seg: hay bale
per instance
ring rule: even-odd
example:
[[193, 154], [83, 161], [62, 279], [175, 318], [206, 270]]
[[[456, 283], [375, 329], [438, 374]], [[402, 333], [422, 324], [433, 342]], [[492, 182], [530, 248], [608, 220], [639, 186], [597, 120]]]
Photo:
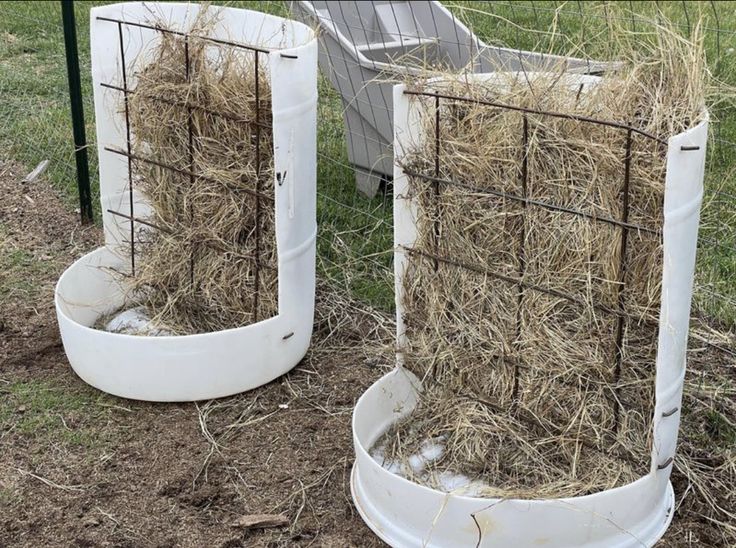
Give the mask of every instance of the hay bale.
[[[403, 295], [407, 348], [401, 348], [405, 367], [423, 380], [424, 390], [414, 413], [390, 430], [377, 444], [386, 463], [406, 463], [421, 452], [428, 440], [442, 440], [442, 456], [418, 469], [403, 465], [405, 476], [437, 488], [443, 488], [441, 477], [449, 471], [484, 485], [474, 493], [497, 497], [554, 498], [584, 495], [626, 484], [648, 473], [650, 465], [655, 366], [663, 259], [661, 242], [666, 146], [640, 134], [613, 127], [486, 106], [478, 103], [442, 100], [440, 110], [439, 170], [436, 174], [435, 100], [419, 96], [424, 142], [398, 159], [404, 170], [454, 182], [436, 184], [420, 176], [409, 176], [409, 197], [417, 204], [417, 242], [408, 253]], [[449, 76], [439, 81], [411, 83], [414, 88], [521, 107], [620, 122], [663, 139], [697, 125], [704, 111], [709, 82], [699, 24], [688, 41], [660, 24], [649, 40], [636, 40], [623, 29], [613, 29], [611, 42], [621, 46], [613, 56], [627, 62], [619, 72], [604, 75], [597, 85], [571, 86], [562, 66], [542, 75], [508, 74], [494, 84]], [[628, 230], [624, 259], [623, 228], [599, 219], [622, 220], [627, 137], [631, 139], [628, 222], [650, 230]], [[500, 192], [586, 213], [591, 219], [518, 202]]]
[[137, 232], [135, 277], [125, 280], [132, 306], [144, 306], [153, 322], [179, 334], [201, 333], [243, 326], [275, 315], [278, 311], [273, 173], [270, 84], [267, 71], [260, 65], [256, 106], [256, 77], [253, 52], [215, 44], [195, 36], [207, 36], [216, 21], [203, 9], [189, 32], [190, 37], [162, 33], [150, 59], [140, 60], [130, 79], [135, 82], [134, 92], [129, 95], [128, 107], [134, 155], [179, 168], [185, 174], [140, 161], [133, 161], [134, 185], [145, 197], [153, 211], [147, 220], [160, 229]]

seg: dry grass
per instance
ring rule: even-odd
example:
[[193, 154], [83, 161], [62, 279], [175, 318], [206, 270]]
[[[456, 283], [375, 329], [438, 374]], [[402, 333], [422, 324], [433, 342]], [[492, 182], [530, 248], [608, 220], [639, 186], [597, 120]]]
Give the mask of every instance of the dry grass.
[[[133, 136], [133, 153], [188, 172], [179, 173], [140, 161], [134, 161], [135, 183], [153, 209], [148, 221], [161, 229], [141, 230], [137, 233], [135, 277], [126, 281], [134, 305], [145, 305], [154, 323], [180, 334], [206, 332], [242, 326], [273, 316], [278, 310], [272, 174], [273, 166], [270, 91], [267, 71], [261, 65], [257, 93], [253, 52], [215, 45], [197, 38], [160, 33], [159, 41], [150, 59], [138, 59], [132, 75], [136, 90], [129, 98], [130, 123]], [[189, 32], [205, 37], [214, 23], [205, 9]]]
[[[622, 485], [649, 473], [656, 351], [663, 257], [660, 236], [643, 230], [628, 230], [624, 259], [623, 229], [599, 219], [622, 219], [627, 130], [485, 106], [476, 103], [445, 100], [441, 105], [439, 178], [456, 183], [436, 185], [421, 177], [410, 177], [409, 197], [418, 205], [417, 241], [410, 251], [402, 296], [407, 330], [404, 366], [425, 382], [417, 410], [382, 439], [391, 460], [416, 454], [427, 439], [445, 439], [444, 454], [414, 479], [437, 487], [436, 475], [446, 469], [486, 483], [488, 496], [535, 498], [578, 496]], [[620, 70], [605, 75], [597, 85], [570, 83], [560, 66], [542, 75], [506, 74], [495, 84], [481, 84], [453, 76], [433, 83], [412, 82], [414, 88], [529, 108], [620, 122], [663, 140], [700, 122], [713, 87], [706, 65], [699, 25], [688, 41], [662, 23], [652, 35], [634, 35], [622, 28], [613, 29], [613, 57], [626, 62]], [[666, 146], [639, 133], [632, 132], [628, 222], [657, 232], [662, 229]], [[415, 97], [421, 104], [424, 142], [398, 160], [407, 171], [435, 175], [435, 100]], [[499, 191], [583, 212], [599, 220], [595, 220], [525, 204], [500, 196]]]
[[[688, 355], [688, 369], [684, 389], [679, 442], [672, 478], [676, 493], [677, 511], [670, 530], [668, 546], [691, 546], [698, 544], [705, 546], [735, 546], [736, 540], [736, 443], [736, 356], [695, 342], [702, 334], [700, 324], [691, 327], [691, 343]], [[731, 335], [727, 343], [732, 346], [736, 342]]]

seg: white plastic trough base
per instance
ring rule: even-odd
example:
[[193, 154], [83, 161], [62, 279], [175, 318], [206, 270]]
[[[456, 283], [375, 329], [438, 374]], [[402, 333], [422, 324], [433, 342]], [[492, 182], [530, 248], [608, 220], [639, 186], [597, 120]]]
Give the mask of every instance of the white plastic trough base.
[[[288, 302], [287, 307], [280, 305], [280, 314], [253, 325], [211, 333], [182, 336], [140, 336], [111, 333], [91, 327], [100, 315], [111, 312], [125, 303], [119, 282], [113, 279], [105, 267], [125, 270], [129, 259], [117, 256], [105, 246], [84, 256], [64, 272], [57, 285], [55, 298], [59, 326], [67, 357], [76, 374], [88, 384], [116, 396], [140, 400], [170, 402], [203, 400], [236, 394], [262, 385], [287, 372], [299, 362], [308, 349], [312, 331], [313, 293], [306, 282], [301, 291], [291, 291], [288, 295], [280, 294], [280, 303]], [[299, 276], [302, 271], [314, 271], [314, 236], [291, 256], [281, 260], [280, 275]], [[283, 309], [296, 307], [298, 313]]]
[[[675, 454], [686, 360], [686, 352], [707, 139], [708, 113], [696, 127], [668, 139], [664, 208], [662, 293], [656, 365], [656, 399], [653, 411], [653, 440], [649, 473], [630, 484], [581, 497], [541, 500], [497, 499], [448, 494], [411, 482], [387, 470], [372, 458], [368, 451], [391, 424], [410, 413], [415, 405], [419, 382], [401, 367], [377, 381], [359, 400], [353, 414], [353, 434], [356, 456], [351, 482], [354, 502], [365, 522], [381, 538], [394, 547], [507, 547], [543, 546], [557, 548], [579, 546], [596, 548], [652, 546], [665, 532], [672, 518], [674, 495], [669, 479]], [[402, 296], [406, 259], [401, 249], [415, 245], [417, 208], [408, 189], [408, 180], [397, 161], [394, 171], [394, 258], [397, 319], [397, 362], [400, 367], [405, 339]], [[394, 152], [399, 159], [422, 139], [418, 102], [404, 94], [404, 86], [394, 87]], [[595, 85], [596, 77], [577, 75], [571, 84]], [[493, 82], [497, 74], [473, 74], [468, 78]]]
[[672, 487], [667, 480], [661, 485], [657, 475], [650, 474], [626, 486], [582, 497], [548, 500], [527, 500], [480, 498], [449, 494], [417, 484], [390, 472], [370, 456], [369, 449], [390, 425], [410, 413], [416, 404], [416, 379], [408, 372], [397, 368], [374, 383], [357, 402], [353, 417], [353, 435], [356, 457], [351, 479], [352, 496], [359, 513], [367, 525], [384, 541], [394, 547], [512, 547], [541, 546], [548, 548], [583, 546], [594, 548], [614, 548], [652, 546], [665, 532], [672, 518], [674, 499]]
[[[270, 73], [274, 148], [274, 180], [263, 183], [274, 185], [278, 263], [278, 315], [247, 326], [211, 333], [182, 336], [139, 336], [101, 331], [92, 327], [100, 316], [126, 305], [120, 284], [110, 275], [109, 268], [130, 273], [130, 258], [123, 254], [125, 238], [130, 234], [128, 221], [109, 213], [108, 208], [126, 213], [130, 199], [127, 159], [106, 150], [107, 146], [125, 150], [125, 122], [120, 110], [121, 94], [102, 87], [102, 83], [121, 85], [121, 57], [117, 24], [102, 18], [144, 23], [153, 17], [172, 23], [183, 31], [195, 20], [201, 6], [187, 3], [130, 2], [93, 8], [90, 15], [93, 77], [105, 246], [77, 260], [60, 278], [56, 288], [55, 303], [63, 344], [72, 368], [86, 383], [116, 396], [151, 401], [192, 401], [228, 396], [263, 385], [293, 368], [307, 352], [312, 331], [315, 285], [317, 42], [313, 31], [303, 24], [257, 12], [231, 8], [212, 8], [222, 15], [209, 36], [267, 48], [272, 51], [260, 54], [260, 62]], [[122, 25], [127, 62], [149, 53], [156, 44], [157, 31]], [[144, 197], [133, 191], [135, 216], [145, 218], [150, 209]]]

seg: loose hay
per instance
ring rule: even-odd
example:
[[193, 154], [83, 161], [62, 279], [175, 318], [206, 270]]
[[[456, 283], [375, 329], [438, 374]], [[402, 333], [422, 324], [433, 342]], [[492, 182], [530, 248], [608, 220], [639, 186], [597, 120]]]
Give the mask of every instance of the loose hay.
[[[421, 177], [409, 176], [409, 196], [417, 205], [417, 241], [408, 254], [403, 294], [406, 346], [401, 349], [405, 367], [424, 382], [417, 409], [378, 441], [373, 453], [412, 479], [443, 490], [442, 474], [461, 474], [473, 482], [473, 493], [499, 497], [554, 498], [585, 495], [629, 483], [649, 472], [662, 259], [661, 235], [629, 229], [624, 262], [621, 227], [508, 199], [487, 191], [512, 194], [586, 213], [597, 218], [622, 219], [627, 133], [625, 129], [484, 106], [476, 103], [442, 100], [440, 110], [439, 174], [435, 174], [435, 99], [415, 96], [421, 102], [423, 143], [398, 158], [404, 170], [455, 182], [436, 184]], [[500, 86], [450, 76], [437, 83], [412, 82], [414, 89], [498, 102], [504, 104], [620, 122], [664, 140], [700, 122], [710, 86], [699, 25], [689, 41], [660, 24], [652, 37], [634, 37], [622, 29], [612, 29], [614, 58], [627, 61], [622, 69], [604, 76], [598, 85], [569, 85], [560, 66], [543, 75], [505, 74]], [[629, 223], [657, 231], [662, 229], [666, 146], [637, 133], [631, 133]], [[415, 468], [405, 463], [420, 454], [429, 440], [442, 440], [442, 455]], [[527, 127], [527, 156], [524, 162], [524, 123]], [[619, 327], [623, 330], [620, 351], [616, 346]], [[522, 278], [524, 289], [508, 280]]]
[[180, 334], [207, 332], [243, 326], [277, 314], [277, 261], [274, 225], [273, 156], [270, 85], [268, 75], [261, 62], [258, 78], [258, 108], [256, 104], [256, 70], [253, 52], [215, 44], [195, 37], [207, 36], [215, 22], [205, 8], [194, 23], [188, 38], [159, 32], [159, 43], [148, 60], [137, 60], [140, 67], [133, 72], [134, 92], [129, 95], [128, 107], [134, 154], [187, 172], [180, 173], [141, 161], [133, 161], [134, 185], [151, 205], [152, 213], [146, 220], [159, 229], [137, 231], [135, 247], [135, 277], [125, 280], [133, 306], [144, 306], [154, 323]]

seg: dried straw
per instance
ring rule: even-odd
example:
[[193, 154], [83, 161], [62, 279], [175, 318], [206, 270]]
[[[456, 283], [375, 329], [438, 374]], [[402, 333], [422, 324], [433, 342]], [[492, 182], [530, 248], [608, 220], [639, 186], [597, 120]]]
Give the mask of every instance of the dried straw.
[[[503, 192], [587, 213], [597, 218], [622, 219], [628, 130], [444, 99], [440, 108], [439, 178], [455, 184], [434, 184], [420, 177], [409, 177], [409, 196], [418, 206], [416, 245], [410, 250], [402, 295], [407, 329], [404, 366], [423, 380], [424, 390], [415, 411], [377, 442], [389, 461], [405, 461], [429, 440], [444, 440], [444, 455], [411, 478], [437, 488], [442, 471], [464, 474], [487, 484], [484, 494], [501, 497], [552, 498], [584, 495], [631, 482], [649, 471], [662, 259], [661, 237], [666, 145], [632, 132], [628, 222], [655, 231], [628, 230], [626, 256], [622, 261], [622, 227], [522, 203], [487, 192]], [[623, 29], [612, 28], [615, 58], [625, 62], [621, 69], [603, 76], [598, 85], [571, 85], [560, 65], [540, 75], [506, 73], [497, 84], [473, 82], [472, 78], [445, 77], [440, 81], [411, 83], [414, 89], [619, 122], [665, 140], [702, 120], [709, 83], [699, 24], [688, 41], [660, 23], [652, 35], [635, 37]], [[435, 101], [424, 97], [412, 97], [421, 103], [424, 142], [398, 159], [405, 170], [435, 176]], [[616, 345], [620, 316], [622, 333], [620, 351]], [[527, 126], [526, 159], [523, 127]], [[521, 278], [525, 286], [508, 281]]]
[[[272, 174], [273, 164], [270, 87], [267, 73], [261, 64], [258, 86], [259, 104], [257, 108], [254, 52], [214, 44], [193, 36], [207, 36], [216, 21], [204, 8], [186, 37], [159, 32], [160, 40], [150, 59], [131, 75], [136, 89], [129, 97], [130, 126], [134, 137], [133, 154], [193, 173], [194, 177], [142, 162], [134, 162], [135, 186], [143, 194], [153, 210], [147, 220], [161, 229], [138, 233], [135, 277], [126, 282], [135, 305], [144, 305], [155, 323], [182, 335], [238, 327], [273, 316], [277, 311], [277, 283]], [[256, 190], [265, 195], [257, 206]], [[256, 138], [261, 139], [258, 159], [256, 155]], [[258, 286], [257, 304], [254, 293]]]

